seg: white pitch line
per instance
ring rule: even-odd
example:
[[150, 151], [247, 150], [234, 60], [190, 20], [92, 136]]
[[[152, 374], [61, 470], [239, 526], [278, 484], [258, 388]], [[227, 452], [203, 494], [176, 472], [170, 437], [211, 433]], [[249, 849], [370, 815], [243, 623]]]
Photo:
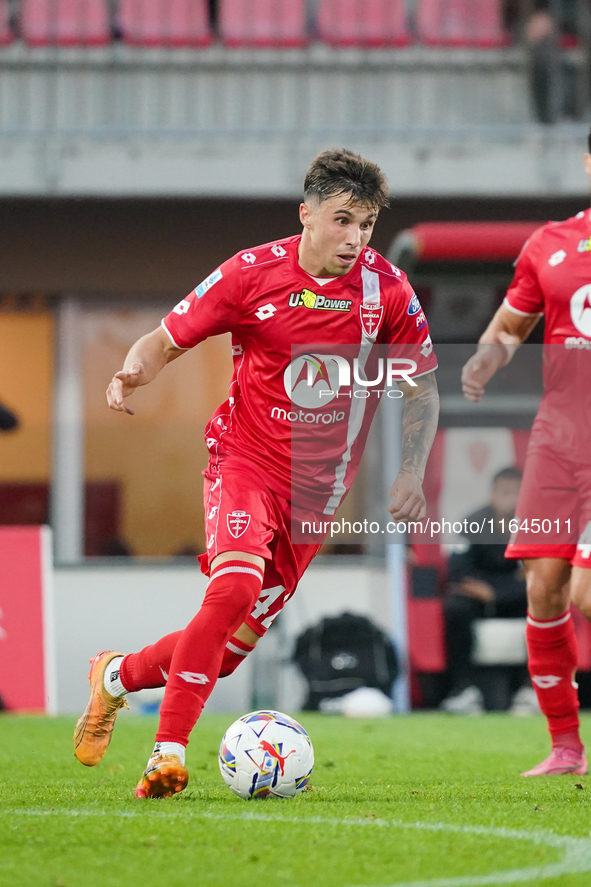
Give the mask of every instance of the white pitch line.
[[[403, 822], [397, 820], [314, 817], [287, 817], [247, 811], [243, 814], [216, 814], [205, 811], [194, 811], [183, 809], [169, 813], [159, 813], [158, 818], [175, 819], [182, 817], [201, 819], [246, 822], [283, 822], [302, 825], [314, 824], [355, 827], [369, 827], [419, 830], [437, 832], [451, 832], [526, 841], [563, 850], [565, 856], [559, 862], [543, 866], [528, 867], [478, 876], [468, 876], [397, 882], [382, 887], [484, 887], [488, 885], [504, 885], [583, 873], [591, 871], [591, 839], [558, 835], [551, 832], [521, 831], [504, 828], [480, 826], [464, 826], [446, 823]], [[126, 818], [146, 818], [147, 810], [139, 811], [42, 809], [38, 810], [11, 809], [3, 808], [0, 813], [10, 816], [51, 816], [62, 815], [75, 817], [98, 816], [120, 816]], [[354, 887], [364, 887], [358, 884]]]

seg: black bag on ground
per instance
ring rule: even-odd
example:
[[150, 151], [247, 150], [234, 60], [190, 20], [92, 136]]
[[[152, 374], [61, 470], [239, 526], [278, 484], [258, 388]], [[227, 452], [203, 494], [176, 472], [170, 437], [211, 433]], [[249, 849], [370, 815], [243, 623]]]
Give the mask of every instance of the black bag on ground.
[[385, 633], [365, 617], [345, 612], [337, 617], [327, 617], [316, 625], [306, 630], [297, 638], [293, 657], [308, 683], [308, 696], [303, 706], [304, 710], [317, 710], [322, 699], [339, 697], [360, 687], [374, 687], [389, 695], [398, 671], [396, 654], [391, 642]]

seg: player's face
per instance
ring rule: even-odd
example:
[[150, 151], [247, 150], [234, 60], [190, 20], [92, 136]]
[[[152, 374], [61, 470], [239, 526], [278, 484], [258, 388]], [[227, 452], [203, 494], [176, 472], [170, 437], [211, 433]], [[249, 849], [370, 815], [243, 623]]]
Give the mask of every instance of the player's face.
[[584, 158], [584, 162], [585, 170], [589, 179], [591, 185], [591, 154], [585, 152]]
[[301, 267], [314, 276], [342, 276], [350, 271], [363, 249], [369, 241], [377, 218], [377, 211], [366, 206], [350, 202], [351, 194], [331, 196], [323, 201], [311, 201], [300, 206], [300, 218], [304, 228], [299, 257]]

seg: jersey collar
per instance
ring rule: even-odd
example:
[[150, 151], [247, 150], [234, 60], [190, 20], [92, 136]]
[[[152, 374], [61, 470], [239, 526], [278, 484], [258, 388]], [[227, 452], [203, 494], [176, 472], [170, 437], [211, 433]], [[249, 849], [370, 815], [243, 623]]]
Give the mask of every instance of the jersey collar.
[[[361, 255], [349, 272], [345, 275], [332, 278], [321, 286], [322, 291], [325, 292], [333, 288], [341, 288], [345, 283], [354, 287], [358, 283]], [[301, 234], [292, 239], [292, 248], [290, 252], [290, 260], [293, 271], [307, 281], [309, 286], [320, 286], [317, 282], [315, 278], [302, 268], [298, 259], [298, 252]]]

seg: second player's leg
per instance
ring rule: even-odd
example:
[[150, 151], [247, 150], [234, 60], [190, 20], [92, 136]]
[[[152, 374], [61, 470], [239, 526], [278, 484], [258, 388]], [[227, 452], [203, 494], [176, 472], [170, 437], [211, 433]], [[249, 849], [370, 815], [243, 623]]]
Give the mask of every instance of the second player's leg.
[[523, 776], [559, 775], [565, 773], [585, 773], [588, 769], [579, 735], [578, 695], [574, 679], [577, 663], [577, 645], [570, 610], [570, 595], [569, 580], [571, 569], [568, 561], [560, 558], [529, 558], [524, 561], [526, 574], [528, 601], [527, 635], [529, 672], [542, 711], [547, 719], [552, 741], [552, 754], [544, 761]]
[[571, 570], [569, 561], [561, 558], [530, 558], [524, 560], [529, 614], [534, 620], [552, 620], [562, 615], [567, 611], [570, 599], [568, 586]]
[[571, 571], [570, 593], [571, 599], [587, 620], [591, 621], [591, 569], [578, 566], [576, 562]]

